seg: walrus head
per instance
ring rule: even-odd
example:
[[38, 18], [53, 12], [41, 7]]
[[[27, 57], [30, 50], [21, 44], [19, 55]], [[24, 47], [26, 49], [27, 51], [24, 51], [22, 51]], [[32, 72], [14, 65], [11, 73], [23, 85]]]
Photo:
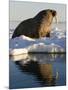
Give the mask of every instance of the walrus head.
[[49, 9], [45, 9], [47, 10], [43, 10], [38, 13], [35, 18], [39, 19], [40, 20], [44, 19], [45, 17], [46, 20], [52, 18], [56, 17], [57, 13], [55, 10]]
[[50, 10], [51, 14], [52, 12], [53, 17], [56, 16], [57, 12], [54, 10]]
[[37, 17], [38, 15], [37, 19], [38, 17], [41, 22], [39, 29], [39, 37], [50, 37], [51, 25], [54, 17], [57, 23], [57, 17], [56, 19], [57, 13], [55, 10], [47, 9], [45, 10], [44, 10], [39, 13], [38, 13]]

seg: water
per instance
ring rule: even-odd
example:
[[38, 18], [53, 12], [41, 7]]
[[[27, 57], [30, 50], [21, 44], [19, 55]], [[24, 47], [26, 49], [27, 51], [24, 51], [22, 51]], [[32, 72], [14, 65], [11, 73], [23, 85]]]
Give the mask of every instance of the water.
[[9, 65], [10, 69], [9, 67], [9, 77], [10, 81], [9, 84], [9, 88], [13, 89], [20, 88], [25, 88], [40, 87], [55, 86], [61, 86], [66, 85], [66, 55], [64, 54], [22, 54], [24, 55], [15, 56], [11, 57], [13, 56], [10, 56]]

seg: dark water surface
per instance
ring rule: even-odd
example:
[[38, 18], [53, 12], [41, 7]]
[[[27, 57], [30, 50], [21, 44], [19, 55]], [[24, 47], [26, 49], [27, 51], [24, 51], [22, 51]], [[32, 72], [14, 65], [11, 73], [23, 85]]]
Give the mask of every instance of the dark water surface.
[[10, 56], [9, 65], [9, 81], [10, 79], [9, 84], [9, 88], [13, 89], [20, 88], [24, 88], [39, 87], [54, 86], [59, 86], [66, 85], [66, 55], [64, 54], [32, 54], [26, 55], [28, 54], [24, 54], [22, 55], [11, 57]]

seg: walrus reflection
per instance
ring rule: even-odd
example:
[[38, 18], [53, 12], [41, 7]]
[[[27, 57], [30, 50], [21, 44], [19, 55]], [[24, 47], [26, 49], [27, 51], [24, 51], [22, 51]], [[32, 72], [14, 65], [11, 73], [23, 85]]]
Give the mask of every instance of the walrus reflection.
[[52, 66], [51, 64], [40, 64], [39, 67], [41, 75], [43, 78], [43, 79], [47, 81], [50, 86], [51, 83], [53, 78], [52, 75], [53, 77]]
[[15, 62], [16, 64], [17, 65], [18, 65], [20, 70], [22, 71], [20, 72], [25, 72], [27, 74], [31, 74], [35, 76], [37, 79], [39, 83], [40, 81], [42, 87], [43, 86], [54, 86], [55, 84], [56, 79], [54, 75], [53, 77], [52, 65], [50, 64], [40, 64], [36, 61], [32, 61], [32, 60], [27, 63], [28, 64], [23, 65], [20, 61], [18, 62], [19, 61]]

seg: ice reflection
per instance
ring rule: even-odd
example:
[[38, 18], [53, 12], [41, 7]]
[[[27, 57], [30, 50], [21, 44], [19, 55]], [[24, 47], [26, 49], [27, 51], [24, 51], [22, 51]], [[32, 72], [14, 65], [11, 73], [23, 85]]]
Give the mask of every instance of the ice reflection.
[[25, 62], [25, 64], [29, 62], [27, 61], [32, 61], [30, 60], [34, 61], [38, 61], [38, 63], [42, 63], [42, 64], [50, 62], [48, 63], [50, 63], [54, 61], [56, 61], [57, 58], [63, 58], [64, 56], [64, 54], [22, 54], [20, 55], [10, 56], [10, 60], [11, 59], [14, 61], [19, 61], [23, 63]]

